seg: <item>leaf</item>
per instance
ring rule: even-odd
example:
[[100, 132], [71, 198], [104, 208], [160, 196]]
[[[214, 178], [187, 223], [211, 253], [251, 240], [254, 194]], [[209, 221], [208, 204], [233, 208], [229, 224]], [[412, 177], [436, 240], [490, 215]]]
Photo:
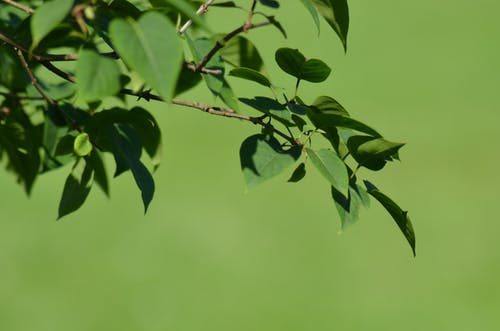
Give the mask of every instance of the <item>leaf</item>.
[[175, 89], [183, 58], [182, 47], [175, 28], [169, 20], [161, 14], [157, 12], [147, 12], [137, 21], [130, 19], [117, 19], [113, 20], [110, 26], [110, 37], [117, 52], [127, 65], [139, 73], [142, 78], [153, 88], [154, 88], [163, 99], [170, 101]]
[[94, 172], [94, 180], [107, 196], [109, 197], [109, 182], [104, 163], [99, 153], [95, 148], [85, 160], [87, 164]]
[[306, 61], [306, 57], [296, 49], [286, 48], [279, 48], [275, 53], [275, 59], [280, 68], [287, 73], [299, 79], [301, 75], [303, 66]]
[[322, 61], [318, 59], [306, 59], [304, 55], [296, 49], [286, 48], [279, 48], [275, 54], [275, 59], [282, 70], [298, 79], [316, 83], [321, 82], [327, 79], [331, 72], [331, 69]]
[[343, 45], [345, 51], [347, 48], [347, 37], [349, 26], [349, 12], [348, 7], [347, 0], [312, 0], [318, 11], [325, 19], [332, 29], [336, 32], [340, 39]]
[[314, 107], [320, 112], [323, 114], [327, 113], [330, 114], [340, 115], [345, 116], [349, 116], [348, 112], [345, 109], [342, 105], [333, 98], [328, 96], [321, 96], [316, 98], [312, 105]]
[[150, 156], [152, 164], [156, 167], [160, 165], [162, 146], [162, 137], [160, 128], [155, 118], [145, 109], [139, 107], [135, 107], [127, 112], [127, 121], [136, 131], [140, 138], [143, 147], [148, 155]]
[[118, 65], [114, 60], [101, 56], [92, 50], [82, 49], [80, 52], [80, 56], [76, 64], [75, 75], [76, 73], [77, 87], [79, 97], [88, 102], [98, 101], [108, 96], [116, 94], [120, 89], [120, 69]]
[[33, 41], [30, 49], [34, 49], [40, 42], [47, 35], [64, 19], [71, 9], [73, 4], [73, 0], [52, 0], [45, 3], [36, 10], [31, 19], [31, 30]]
[[298, 182], [304, 178], [306, 174], [305, 163], [301, 162], [299, 165], [294, 171], [291, 176], [288, 182], [294, 183]]
[[289, 110], [293, 113], [299, 115], [306, 115], [306, 111], [304, 107], [301, 105], [297, 103], [293, 102], [288, 102], [287, 105]]
[[331, 72], [330, 68], [327, 64], [322, 61], [318, 59], [308, 59], [303, 65], [300, 79], [305, 80], [311, 82], [317, 83], [325, 81], [329, 76]]
[[295, 146], [287, 150], [284, 150], [277, 139], [273, 137], [267, 137], [261, 134], [257, 134], [249, 137], [242, 143], [240, 150], [240, 158], [242, 171], [248, 187], [253, 187], [279, 174], [294, 163], [300, 157], [301, 151], [300, 146]]
[[221, 90], [220, 90], [218, 95], [223, 102], [230, 108], [235, 111], [239, 111], [239, 107], [236, 96], [235, 96], [234, 92], [230, 86], [226, 79], [223, 79], [223, 84]]
[[209, 27], [203, 18], [203, 16], [196, 15], [196, 9], [188, 3], [190, 1], [180, 0], [153, 0], [155, 1], [150, 1], [154, 8], [167, 7], [173, 6], [178, 12], [183, 14], [193, 21], [197, 25], [204, 28], [205, 30], [211, 32]]
[[279, 21], [276, 20], [274, 16], [272, 16], [262, 15], [265, 16], [269, 23], [270, 23], [280, 31], [285, 39], [287, 38], [287, 34], [285, 30]]
[[350, 184], [348, 191], [348, 195], [347, 197], [342, 194], [332, 186], [331, 189], [332, 197], [334, 201], [339, 215], [341, 219], [341, 228], [344, 229], [348, 226], [352, 225], [358, 221], [359, 217], [359, 212], [361, 205], [368, 207], [369, 205], [369, 197], [367, 192], [363, 188], [356, 184]]
[[391, 156], [398, 152], [398, 150], [405, 144], [401, 143], [396, 143], [388, 141], [383, 138], [379, 138], [368, 136], [356, 135], [349, 138], [347, 142], [347, 146], [354, 159], [361, 165], [371, 170], [381, 170], [385, 165], [387, 160], [391, 160]]
[[267, 87], [271, 87], [272, 84], [268, 78], [259, 72], [255, 70], [250, 68], [239, 67], [231, 70], [229, 74], [231, 76], [237, 77], [248, 80], [253, 81], [259, 84]]
[[307, 154], [310, 158], [312, 163], [318, 170], [329, 182], [336, 189], [346, 197], [348, 193], [348, 187], [349, 181], [347, 169], [343, 161], [339, 158], [335, 152], [329, 149], [321, 149], [316, 151], [306, 147]]
[[311, 15], [313, 19], [315, 24], [319, 34], [320, 31], [320, 25], [319, 16], [316, 9], [313, 4], [311, 0], [301, 0], [301, 1]]
[[415, 233], [411, 222], [408, 216], [408, 212], [403, 210], [391, 199], [383, 193], [378, 190], [373, 184], [365, 180], [364, 182], [367, 189], [368, 193], [376, 199], [389, 213], [395, 221], [410, 245], [412, 249], [414, 257], [416, 255], [416, 242]]
[[89, 155], [93, 148], [92, 142], [91, 144], [89, 137], [87, 133], [81, 133], [75, 138], [74, 142], [74, 146], [73, 144], [75, 154], [79, 156], [84, 156]]
[[262, 5], [277, 9], [277, 8], [281, 7], [280, 6], [278, 2], [279, 1], [273, 0], [259, 0], [259, 1]]
[[[242, 36], [236, 36], [228, 41], [220, 51], [220, 56], [222, 57], [223, 61], [228, 63], [235, 67], [243, 67], [252, 69], [264, 74], [266, 73], [262, 58], [255, 45], [248, 39]], [[218, 35], [217, 38], [222, 39], [225, 35]]]
[[285, 105], [280, 104], [279, 102], [273, 99], [267, 97], [257, 96], [252, 99], [243, 98], [239, 98], [240, 102], [241, 102], [257, 110], [270, 115], [274, 118], [288, 126], [293, 126], [291, 115], [292, 115]]
[[93, 171], [90, 167], [86, 166], [82, 170], [78, 160], [74, 168], [66, 180], [61, 199], [59, 204], [58, 219], [59, 219], [77, 210], [82, 206], [91, 190], [93, 175]]

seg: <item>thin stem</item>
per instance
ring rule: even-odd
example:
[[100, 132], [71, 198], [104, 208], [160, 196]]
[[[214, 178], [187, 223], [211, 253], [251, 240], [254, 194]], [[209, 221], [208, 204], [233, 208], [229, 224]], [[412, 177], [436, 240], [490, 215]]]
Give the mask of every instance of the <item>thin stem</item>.
[[251, 24], [255, 9], [257, 2], [257, 0], [253, 0], [252, 6], [249, 12], [248, 18], [247, 19], [244, 25], [244, 32], [247, 32], [248, 30], [248, 28]]
[[219, 50], [224, 47], [225, 43], [226, 43], [234, 37], [241, 33], [246, 29], [248, 30], [266, 26], [272, 24], [269, 22], [264, 22], [256, 24], [251, 24], [247, 26], [245, 24], [237, 28], [226, 35], [223, 39], [223, 43], [217, 41], [215, 45], [204, 57], [196, 66], [196, 72], [200, 72], [202, 69]]
[[3, 2], [14, 7], [23, 11], [29, 14], [33, 14], [35, 11], [35, 10], [29, 7], [16, 2], [12, 0], [0, 0]]
[[28, 65], [26, 61], [22, 51], [20, 49], [16, 49], [17, 54], [20, 60], [22, 65], [26, 72], [32, 84], [39, 93], [48, 104], [54, 106], [56, 105], [56, 102], [52, 99], [42, 90], [33, 74]]
[[[215, 0], [208, 0], [200, 6], [196, 13], [196, 15], [200, 15], [207, 12], [208, 8], [214, 1]], [[186, 32], [192, 24], [193, 23], [191, 19], [190, 19], [183, 25], [179, 31], [180, 34], [182, 34]]]
[[[196, 102], [177, 99], [172, 99], [172, 104], [196, 109], [213, 115], [238, 119], [246, 121], [265, 127], [289, 142], [293, 145], [301, 145], [294, 138], [279, 130], [269, 123], [263, 122], [266, 116], [254, 117], [248, 115], [236, 113], [235, 110], [226, 108], [215, 107]], [[145, 99], [147, 101], [151, 100], [164, 101], [161, 97], [150, 93], [148, 91], [144, 92], [135, 92], [129, 89], [123, 89], [119, 92], [122, 94], [130, 95]]]

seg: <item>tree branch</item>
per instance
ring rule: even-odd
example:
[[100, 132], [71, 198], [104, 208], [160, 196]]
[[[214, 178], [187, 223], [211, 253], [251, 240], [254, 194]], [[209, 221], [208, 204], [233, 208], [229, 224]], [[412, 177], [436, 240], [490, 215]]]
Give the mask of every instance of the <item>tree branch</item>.
[[3, 2], [14, 7], [23, 11], [29, 14], [33, 14], [35, 11], [35, 10], [29, 7], [16, 2], [12, 0], [0, 0]]
[[257, 0], [253, 0], [252, 6], [249, 12], [249, 14], [247, 19], [244, 25], [244, 32], [248, 32], [248, 28], [251, 24], [253, 16], [257, 2]]
[[[200, 15], [207, 12], [208, 8], [214, 1], [215, 0], [208, 0], [200, 6], [198, 10], [196, 11], [196, 15]], [[182, 34], [186, 32], [192, 24], [193, 23], [191, 19], [190, 19], [183, 25], [179, 31], [180, 34]]]
[[196, 66], [196, 72], [200, 72], [203, 68], [210, 60], [220, 49], [224, 47], [225, 43], [226, 43], [234, 37], [243, 32], [248, 30], [266, 26], [272, 24], [269, 22], [261, 22], [263, 23], [252, 24], [246, 25], [246, 23], [227, 34], [223, 39], [223, 43], [217, 41], [215, 45], [204, 57]]
[[[172, 99], [172, 104], [196, 109], [213, 115], [231, 118], [233, 118], [250, 122], [256, 125], [259, 125], [271, 131], [289, 142], [293, 145], [300, 145], [300, 143], [292, 137], [274, 127], [272, 124], [264, 122], [264, 120], [268, 115], [257, 117], [236, 113], [234, 109], [223, 108], [211, 106], [197, 102], [176, 99]], [[165, 101], [157, 95], [152, 94], [148, 91], [140, 92], [135, 92], [129, 89], [122, 89], [120, 93], [134, 96], [148, 100]]]

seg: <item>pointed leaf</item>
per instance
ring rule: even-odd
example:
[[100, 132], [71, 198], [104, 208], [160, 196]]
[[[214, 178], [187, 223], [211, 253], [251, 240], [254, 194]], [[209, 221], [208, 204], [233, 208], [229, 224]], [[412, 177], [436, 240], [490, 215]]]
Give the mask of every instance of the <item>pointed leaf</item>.
[[73, 0], [52, 0], [45, 3], [36, 10], [31, 19], [31, 30], [33, 41], [31, 49], [34, 49], [40, 42], [47, 35], [64, 19], [71, 9], [73, 4]]
[[351, 154], [360, 165], [372, 170], [381, 170], [385, 165], [387, 160], [391, 160], [391, 156], [398, 152], [398, 150], [405, 144], [401, 143], [396, 143], [388, 141], [383, 138], [379, 138], [368, 136], [351, 136], [347, 142], [347, 146]]
[[288, 182], [294, 183], [298, 182], [304, 178], [306, 174], [305, 163], [301, 162], [299, 165], [294, 171], [291, 176]]
[[237, 77], [248, 80], [253, 81], [259, 84], [267, 87], [271, 87], [272, 84], [268, 78], [259, 72], [255, 70], [250, 68], [239, 67], [231, 70], [229, 74], [231, 76]]
[[280, 174], [287, 168], [293, 164], [300, 156], [301, 150], [299, 146], [295, 146], [287, 150], [284, 150], [277, 139], [273, 137], [267, 137], [261, 134], [257, 134], [249, 137], [242, 143], [240, 150], [240, 158], [243, 174], [248, 187], [252, 187]]
[[344, 163], [335, 152], [329, 149], [321, 149], [316, 151], [306, 147], [306, 151], [313, 164], [318, 170], [329, 182], [332, 186], [345, 196], [348, 194], [348, 185], [349, 181], [347, 169]]
[[311, 15], [313, 19], [315, 24], [319, 34], [320, 31], [320, 27], [319, 16], [316, 9], [313, 4], [311, 0], [301, 0], [301, 1]]
[[183, 59], [182, 48], [179, 38], [174, 26], [168, 19], [158, 12], [147, 12], [137, 21], [130, 19], [117, 19], [113, 20], [110, 26], [110, 35], [114, 46], [119, 55], [129, 67], [138, 72], [141, 76], [151, 87], [155, 89], [162, 98], [169, 101], [173, 95]]
[[66, 180], [61, 199], [59, 204], [58, 219], [59, 219], [75, 211], [81, 207], [85, 201], [91, 189], [93, 175], [93, 171], [90, 167], [86, 166], [82, 169], [82, 166], [78, 160], [76, 165]]
[[[224, 61], [230, 64], [234, 67], [243, 67], [252, 69], [257, 71], [265, 75], [265, 70], [262, 58], [255, 45], [251, 41], [246, 38], [242, 36], [236, 36], [228, 41], [225, 45], [220, 51], [221, 56]], [[222, 39], [225, 35], [217, 35], [218, 40]]]
[[395, 221], [410, 245], [412, 249], [414, 256], [416, 255], [416, 242], [415, 233], [411, 222], [408, 216], [408, 212], [403, 210], [391, 199], [387, 196], [381, 192], [371, 183], [367, 181], [364, 181], [367, 188], [369, 194], [373, 196], [389, 213]]
[[80, 56], [77, 62], [75, 71], [77, 82], [77, 88], [79, 95], [79, 97], [88, 102], [98, 101], [105, 97], [116, 94], [120, 89], [120, 69], [116, 61], [102, 56], [91, 50], [83, 49], [80, 52]]
[[287, 73], [299, 79], [300, 79], [302, 71], [303, 64], [307, 61], [303, 54], [296, 49], [286, 48], [281, 48], [276, 51], [275, 55], [275, 59], [280, 68]]
[[349, 12], [348, 7], [347, 0], [312, 0], [318, 11], [325, 19], [330, 26], [337, 34], [342, 42], [345, 50], [347, 49], [347, 37], [349, 26]]

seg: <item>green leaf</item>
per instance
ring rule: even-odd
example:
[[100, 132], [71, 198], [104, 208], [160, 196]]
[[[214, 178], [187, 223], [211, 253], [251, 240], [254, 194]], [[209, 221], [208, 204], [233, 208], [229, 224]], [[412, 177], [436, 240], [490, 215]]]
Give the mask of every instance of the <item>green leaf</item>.
[[296, 49], [286, 48], [281, 48], [276, 51], [275, 55], [275, 59], [280, 68], [287, 73], [299, 79], [301, 78], [302, 68], [306, 60], [305, 56], [300, 52]]
[[73, 4], [73, 0], [52, 0], [45, 3], [36, 10], [31, 19], [31, 30], [33, 41], [31, 47], [32, 50], [39, 44], [42, 39], [46, 36], [64, 19], [71, 9]]
[[163, 8], [173, 7], [179, 12], [186, 16], [190, 19], [197, 25], [201, 27], [210, 32], [210, 28], [209, 27], [203, 18], [203, 16], [196, 15], [196, 9], [188, 1], [182, 0], [153, 0], [155, 1], [150, 1], [154, 8], [160, 9]]
[[230, 108], [235, 111], [239, 111], [238, 99], [237, 98], [229, 84], [224, 77], [222, 87], [218, 94], [218, 95], [223, 102]]
[[231, 76], [237, 77], [248, 80], [253, 81], [259, 84], [267, 87], [271, 87], [272, 85], [269, 79], [265, 76], [259, 72], [255, 70], [250, 68], [239, 67], [231, 70], [229, 74]]
[[257, 134], [249, 137], [242, 143], [240, 150], [240, 158], [243, 174], [248, 187], [252, 187], [278, 175], [295, 162], [301, 156], [301, 149], [298, 145], [284, 151], [277, 139], [273, 137], [267, 137], [261, 134]]
[[408, 212], [403, 210], [391, 199], [383, 193], [378, 190], [373, 184], [365, 180], [364, 182], [367, 189], [368, 193], [376, 199], [389, 213], [392, 217], [400, 229], [410, 245], [412, 249], [414, 257], [416, 254], [416, 242], [415, 233], [411, 222], [408, 216]]
[[107, 196], [109, 197], [109, 182], [104, 163], [99, 153], [95, 148], [85, 160], [87, 162], [87, 166], [91, 168], [94, 172], [94, 180]]
[[[265, 69], [262, 58], [255, 45], [248, 39], [242, 36], [236, 36], [228, 41], [220, 51], [220, 54], [224, 62], [228, 63], [235, 67], [243, 67], [253, 69], [265, 75]], [[219, 42], [225, 35], [217, 35]]]
[[259, 1], [262, 5], [277, 9], [278, 8], [280, 7], [279, 2], [275, 0], [259, 0]]
[[311, 15], [313, 19], [315, 24], [319, 34], [320, 31], [320, 25], [319, 16], [316, 9], [313, 4], [311, 0], [301, 0], [301, 1]]
[[316, 151], [306, 147], [307, 154], [310, 158], [312, 163], [318, 170], [329, 182], [332, 186], [345, 196], [348, 194], [348, 187], [349, 181], [347, 169], [344, 163], [335, 152], [329, 149], [321, 149]]
[[311, 82], [317, 83], [325, 81], [329, 76], [331, 72], [330, 68], [327, 64], [322, 61], [318, 59], [308, 59], [303, 65], [300, 79], [305, 80]]
[[79, 95], [79, 97], [88, 102], [98, 101], [104, 98], [116, 94], [120, 89], [120, 69], [117, 63], [112, 59], [101, 56], [92, 50], [82, 49], [80, 52], [80, 56], [76, 64], [76, 68], [75, 72], [77, 81], [77, 88]]
[[127, 112], [127, 118], [126, 116], [127, 123], [135, 129], [140, 138], [143, 147], [151, 159], [152, 164], [156, 167], [158, 167], [161, 161], [162, 139], [161, 131], [155, 118], [145, 109], [139, 107], [135, 107]]
[[402, 143], [396, 143], [388, 141], [383, 138], [379, 138], [368, 136], [364, 136], [356, 135], [349, 138], [347, 142], [347, 146], [354, 159], [361, 165], [372, 170], [379, 170], [383, 168], [388, 160], [391, 160], [392, 155], [396, 154], [400, 148], [405, 145]]
[[318, 11], [325, 19], [332, 29], [336, 32], [340, 39], [343, 45], [345, 51], [347, 48], [347, 37], [349, 26], [349, 12], [348, 7], [347, 0], [312, 0]]
[[84, 166], [83, 170], [78, 159], [74, 168], [66, 180], [61, 199], [59, 204], [58, 219], [59, 219], [77, 210], [82, 206], [90, 192], [93, 178], [93, 170], [88, 166]]
[[130, 19], [117, 19], [113, 20], [110, 26], [110, 37], [117, 52], [127, 65], [137, 72], [151, 87], [155, 89], [162, 98], [169, 101], [173, 95], [183, 59], [182, 46], [174, 26], [168, 19], [158, 12], [147, 12], [137, 21]]
[[284, 124], [289, 126], [293, 126], [291, 115], [292, 115], [285, 105], [280, 104], [279, 102], [273, 99], [267, 97], [257, 96], [252, 99], [243, 98], [239, 98], [240, 102], [241, 102], [257, 110], [269, 115]]
[[84, 156], [89, 155], [93, 148], [93, 146], [91, 142], [87, 133], [81, 133], [75, 138], [74, 142], [74, 146], [73, 144], [75, 154], [79, 156]]
[[328, 96], [321, 96], [316, 98], [312, 105], [314, 107], [320, 112], [323, 114], [327, 113], [336, 115], [349, 116], [348, 112], [345, 109], [340, 103], [333, 98]]
[[301, 162], [298, 166], [294, 171], [288, 181], [289, 182], [295, 183], [298, 182], [304, 178], [306, 174], [305, 163]]
[[367, 192], [363, 188], [356, 184], [350, 184], [348, 192], [348, 196], [346, 197], [332, 186], [331, 189], [332, 197], [341, 220], [341, 228], [344, 229], [348, 226], [352, 225], [358, 221], [359, 217], [359, 212], [361, 205], [368, 207], [369, 205], [369, 197]]
[[322, 61], [318, 59], [306, 59], [304, 55], [296, 49], [286, 48], [279, 48], [275, 54], [275, 59], [282, 70], [298, 79], [316, 83], [321, 82], [327, 79], [331, 72], [331, 69]]

